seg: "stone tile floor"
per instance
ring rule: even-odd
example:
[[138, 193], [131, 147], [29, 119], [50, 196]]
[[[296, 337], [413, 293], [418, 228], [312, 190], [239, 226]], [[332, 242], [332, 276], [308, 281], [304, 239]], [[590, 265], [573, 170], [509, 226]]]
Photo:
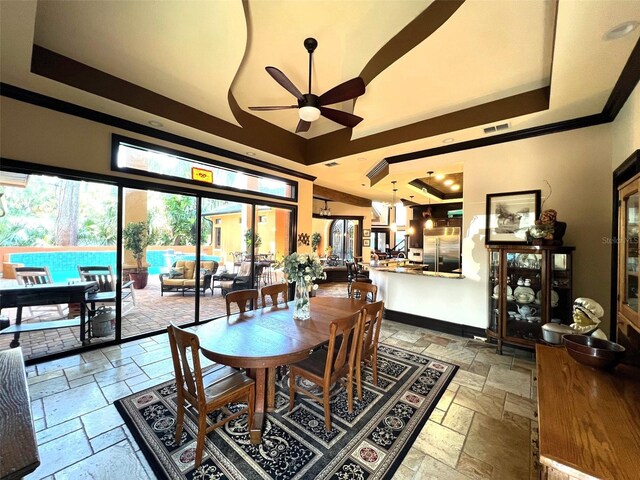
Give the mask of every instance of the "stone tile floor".
[[[394, 476], [398, 479], [533, 479], [530, 435], [534, 424], [536, 389], [533, 379], [535, 364], [530, 353], [505, 348], [505, 355], [496, 355], [494, 347], [481, 342], [384, 320], [381, 341], [457, 364], [460, 369]], [[167, 335], [155, 336], [34, 365], [27, 368], [34, 418], [42, 464], [28, 479], [72, 479], [155, 478], [138, 446], [113, 405], [113, 400], [173, 378]]]

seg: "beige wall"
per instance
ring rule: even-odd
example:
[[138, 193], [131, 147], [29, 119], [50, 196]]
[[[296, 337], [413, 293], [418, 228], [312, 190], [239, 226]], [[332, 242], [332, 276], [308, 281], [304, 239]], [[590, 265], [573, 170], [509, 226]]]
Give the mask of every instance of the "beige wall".
[[[5, 158], [88, 172], [153, 181], [145, 177], [111, 171], [111, 134], [115, 133], [193, 154], [247, 167], [240, 162], [220, 157], [201, 151], [116, 128], [32, 105], [4, 97], [0, 97], [0, 125], [3, 139], [0, 143], [0, 155]], [[284, 175], [277, 176], [298, 181], [298, 232], [306, 232], [311, 230], [311, 215], [313, 182]], [[267, 169], [249, 166], [251, 170], [269, 173]], [[165, 184], [185, 187], [180, 182], [165, 181]], [[217, 190], [203, 187], [188, 186], [210, 192]], [[252, 197], [250, 194], [242, 197]]]
[[612, 169], [614, 170], [634, 152], [640, 148], [640, 83], [638, 83], [633, 92], [617, 116], [612, 129]]

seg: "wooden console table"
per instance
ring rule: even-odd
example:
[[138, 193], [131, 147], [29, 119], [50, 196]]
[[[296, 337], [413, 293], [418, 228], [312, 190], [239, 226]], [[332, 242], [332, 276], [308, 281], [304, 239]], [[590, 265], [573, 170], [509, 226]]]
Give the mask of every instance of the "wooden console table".
[[543, 479], [601, 479], [630, 480], [639, 478], [640, 466], [640, 368], [619, 364], [613, 373], [598, 370], [579, 364], [570, 357], [564, 348], [538, 345], [536, 347], [538, 382], [539, 443], [539, 453]]

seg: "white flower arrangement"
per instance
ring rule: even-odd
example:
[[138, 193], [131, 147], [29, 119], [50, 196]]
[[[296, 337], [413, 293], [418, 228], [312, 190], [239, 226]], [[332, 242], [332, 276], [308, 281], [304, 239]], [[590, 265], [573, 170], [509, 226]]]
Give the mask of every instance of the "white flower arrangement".
[[[299, 254], [294, 252], [283, 259], [282, 266], [285, 277], [288, 283], [292, 283], [300, 281], [309, 286], [315, 279], [326, 279], [326, 274], [324, 271], [319, 257], [315, 254]], [[317, 289], [318, 285], [314, 283], [313, 290]]]

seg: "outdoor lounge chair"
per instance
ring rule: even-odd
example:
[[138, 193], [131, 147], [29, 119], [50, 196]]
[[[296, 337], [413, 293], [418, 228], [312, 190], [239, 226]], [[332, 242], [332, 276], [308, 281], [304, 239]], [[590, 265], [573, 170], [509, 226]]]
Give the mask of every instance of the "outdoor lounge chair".
[[232, 291], [250, 289], [255, 288], [259, 288], [260, 279], [265, 265], [255, 264], [255, 270], [254, 281], [258, 285], [251, 285], [251, 262], [246, 261], [241, 264], [238, 274], [228, 273], [219, 275], [214, 279], [219, 281], [219, 285], [223, 296]]
[[[19, 285], [27, 285], [48, 284], [53, 283], [52, 277], [47, 266], [41, 267], [22, 267], [12, 266], [14, 275]], [[52, 305], [33, 307], [28, 307], [31, 316], [34, 316], [34, 309], [51, 311], [51, 307], [56, 308], [59, 315], [62, 317], [66, 317], [65, 308], [62, 304], [55, 304], [57, 305]]]
[[[174, 263], [169, 273], [164, 273], [160, 274], [161, 291], [161, 296], [166, 292], [182, 292], [183, 296], [186, 290], [195, 290], [196, 286], [196, 269], [194, 260], [179, 260]], [[211, 289], [213, 295], [213, 292], [211, 279], [218, 269], [218, 262], [214, 261], [201, 261], [199, 270], [200, 280], [200, 288], [203, 295], [205, 295], [207, 289]]]
[[[111, 266], [78, 266], [78, 271], [80, 276], [83, 281], [93, 281], [97, 283], [99, 288], [99, 292], [91, 294], [87, 297], [87, 302], [91, 304], [91, 309], [94, 310], [101, 306], [109, 306], [114, 307], [116, 302], [116, 278], [112, 271]], [[133, 287], [133, 281], [127, 281], [122, 284], [121, 292], [122, 308], [122, 314], [123, 316], [130, 312], [136, 304], [135, 291]]]

